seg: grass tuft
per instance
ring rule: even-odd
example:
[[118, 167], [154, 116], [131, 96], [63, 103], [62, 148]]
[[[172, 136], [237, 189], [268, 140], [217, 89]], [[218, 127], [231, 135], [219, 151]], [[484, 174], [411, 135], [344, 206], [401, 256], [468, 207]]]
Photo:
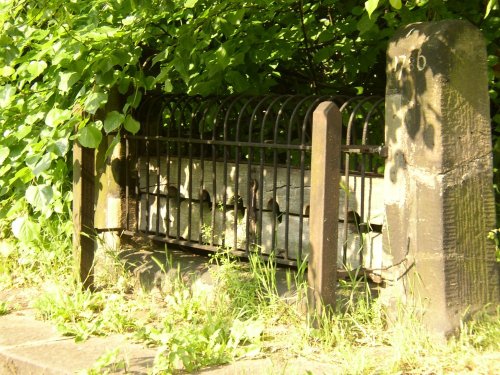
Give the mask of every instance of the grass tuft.
[[[385, 374], [410, 373], [499, 373], [500, 353], [500, 308], [478, 313], [462, 325], [458, 334], [446, 340], [436, 338], [424, 328], [415, 310], [403, 305], [399, 306], [396, 317], [387, 315], [386, 310], [368, 283], [354, 274], [350, 280], [339, 281], [337, 306], [333, 309], [325, 309], [319, 318], [308, 314], [305, 263], [294, 272], [288, 270], [285, 276], [288, 292], [280, 294], [278, 283], [279, 270], [273, 259], [263, 260], [256, 255], [250, 257], [248, 262], [241, 262], [225, 250], [213, 256], [210, 272], [214, 284], [209, 286], [198, 281], [197, 275], [186, 275], [168, 251], [154, 260], [162, 275], [158, 289], [142, 289], [116, 256], [117, 267], [120, 271], [120, 286], [109, 284], [95, 293], [85, 290], [71, 279], [71, 267], [65, 265], [60, 269], [49, 269], [47, 258], [39, 260], [40, 269], [23, 266], [24, 275], [21, 280], [13, 271], [15, 264], [23, 264], [19, 257], [31, 256], [9, 247], [8, 264], [3, 268], [12, 278], [10, 284], [40, 282], [44, 289], [35, 304], [40, 318], [53, 320], [64, 334], [83, 341], [91, 336], [124, 333], [157, 349], [153, 373], [193, 372], [203, 368], [249, 358], [271, 357], [275, 366], [291, 369], [294, 357], [328, 363], [337, 373], [346, 374], [376, 373]], [[118, 353], [110, 352], [105, 354], [88, 373], [95, 373], [126, 367]], [[60, 253], [52, 256], [55, 266], [65, 258], [66, 250], [62, 244], [52, 243], [51, 247], [61, 246]], [[0, 303], [0, 314], [8, 309], [6, 303]]]

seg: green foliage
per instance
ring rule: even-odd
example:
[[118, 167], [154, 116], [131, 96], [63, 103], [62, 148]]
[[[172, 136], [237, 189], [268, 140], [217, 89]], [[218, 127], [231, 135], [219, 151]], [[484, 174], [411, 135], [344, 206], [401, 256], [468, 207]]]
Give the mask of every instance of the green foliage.
[[0, 301], [0, 316], [8, 314], [10, 311], [10, 309], [7, 303], [3, 301]]
[[263, 262], [258, 256], [252, 257], [247, 268], [225, 251], [215, 256], [216, 267], [211, 270], [215, 283], [214, 288], [199, 290], [177, 281], [171, 293], [165, 297], [165, 306], [166, 314], [158, 328], [146, 329], [142, 332], [142, 338], [159, 347], [155, 362], [155, 370], [159, 373], [170, 373], [177, 370], [184, 369], [190, 372], [206, 366], [221, 364], [243, 357], [251, 357], [261, 353], [263, 344], [262, 336], [266, 326], [265, 321], [273, 321], [271, 317], [276, 314], [280, 304], [282, 308], [286, 305], [280, 300], [275, 287], [276, 279], [276, 269], [273, 262]]
[[269, 92], [298, 93], [383, 94], [385, 85], [385, 52], [388, 40], [397, 28], [411, 22], [463, 17], [482, 29], [487, 41], [495, 152], [495, 166], [499, 168], [500, 134], [499, 60], [500, 20], [497, 1], [421, 0], [316, 1], [296, 0], [152, 0], [140, 4], [133, 0], [66, 1], [62, 0], [4, 0], [0, 5], [0, 238], [16, 237], [25, 244], [38, 243], [41, 237], [40, 217], [52, 219], [68, 214], [70, 207], [71, 142], [77, 140], [86, 147], [98, 147], [104, 133], [120, 132], [121, 128], [135, 134], [140, 128], [136, 111], [146, 93], [156, 91], [205, 95], [241, 93], [257, 94]]
[[[45, 290], [35, 304], [39, 316], [55, 321], [60, 331], [81, 341], [93, 335], [104, 335], [117, 332], [133, 333], [134, 337], [156, 348], [157, 352], [152, 373], [179, 373], [247, 358], [269, 357], [279, 373], [296, 358], [325, 361], [340, 373], [498, 373], [498, 343], [500, 309], [481, 312], [462, 324], [459, 334], [447, 340], [437, 340], [420, 323], [418, 314], [406, 305], [400, 305], [396, 315], [388, 315], [382, 300], [373, 299], [368, 284], [353, 275], [352, 281], [340, 281], [337, 311], [333, 315], [328, 309], [312, 323], [308, 318], [303, 277], [303, 269], [299, 269], [293, 282], [289, 273], [290, 285], [297, 287], [280, 298], [277, 294], [277, 270], [272, 261], [263, 261], [256, 257], [247, 264], [243, 264], [226, 253], [220, 253], [211, 272], [215, 285], [208, 286], [192, 275], [186, 275], [169, 254], [161, 268], [165, 273], [164, 289], [145, 293], [139, 289], [132, 293], [125, 293], [115, 286], [105, 288], [93, 293], [73, 284], [68, 273], [56, 283], [44, 283]], [[104, 353], [91, 368], [82, 373], [88, 374], [113, 373], [127, 370], [128, 363], [116, 348]]]
[[82, 375], [105, 375], [117, 373], [119, 372], [128, 373], [127, 366], [128, 368], [127, 361], [123, 358], [119, 348], [115, 348], [117, 349], [110, 350], [106, 352], [98, 358], [92, 368], [83, 371], [78, 374]]
[[[49, 219], [41, 215], [37, 222], [27, 216], [20, 216], [13, 221], [12, 226], [15, 237], [7, 239], [0, 238], [0, 284], [13, 285], [37, 285], [50, 278], [60, 279], [65, 278], [72, 270], [72, 248], [71, 239], [72, 225], [66, 215], [52, 215]], [[24, 202], [22, 206], [28, 204]]]
[[93, 335], [102, 335], [115, 332], [120, 333], [128, 332], [136, 327], [130, 310], [131, 306], [126, 303], [124, 294], [92, 292], [88, 290], [83, 290], [81, 285], [67, 285], [55, 284], [36, 301], [34, 306], [41, 318], [54, 320], [57, 324], [59, 331], [65, 335], [75, 337], [76, 341], [84, 340]]

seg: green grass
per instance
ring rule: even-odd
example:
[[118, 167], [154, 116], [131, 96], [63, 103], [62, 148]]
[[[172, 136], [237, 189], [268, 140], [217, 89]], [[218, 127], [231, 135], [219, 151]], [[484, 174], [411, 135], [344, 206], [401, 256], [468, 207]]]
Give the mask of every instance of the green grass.
[[5, 315], [9, 313], [10, 313], [10, 309], [7, 303], [3, 301], [0, 301], [0, 316]]

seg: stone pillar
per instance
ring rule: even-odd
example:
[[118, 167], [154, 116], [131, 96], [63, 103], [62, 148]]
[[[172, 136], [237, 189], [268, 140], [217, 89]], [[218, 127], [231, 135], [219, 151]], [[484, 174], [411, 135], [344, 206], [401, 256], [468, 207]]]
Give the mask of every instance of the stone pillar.
[[424, 307], [424, 322], [433, 331], [447, 333], [457, 327], [463, 314], [480, 309], [489, 302], [499, 302], [499, 268], [494, 255], [494, 244], [487, 239], [488, 231], [495, 227], [495, 209], [492, 182], [492, 153], [485, 43], [480, 32], [468, 22], [456, 20], [414, 24], [406, 27], [396, 34], [389, 45], [387, 59], [386, 122], [386, 142], [389, 152], [385, 172], [386, 223], [384, 229], [384, 250], [392, 254], [394, 267], [386, 271], [385, 276], [393, 285], [403, 287], [407, 296]]
[[[94, 277], [96, 285], [116, 282], [122, 271], [118, 256], [120, 249], [120, 234], [122, 227], [121, 186], [122, 166], [122, 149], [120, 141], [114, 145], [116, 134], [103, 135], [101, 143], [96, 151], [95, 163], [96, 175], [95, 197], [96, 203], [94, 218], [94, 226], [98, 234], [94, 265]], [[116, 91], [112, 91], [104, 111], [96, 113], [98, 117], [104, 119], [109, 111], [122, 109], [121, 96]]]
[[310, 291], [309, 295], [312, 307], [320, 314], [324, 305], [335, 306], [335, 298], [337, 278], [337, 261], [339, 198], [342, 120], [340, 112], [336, 105], [331, 102], [322, 102], [313, 113], [310, 203], [310, 244], [311, 250], [308, 262], [308, 280]]

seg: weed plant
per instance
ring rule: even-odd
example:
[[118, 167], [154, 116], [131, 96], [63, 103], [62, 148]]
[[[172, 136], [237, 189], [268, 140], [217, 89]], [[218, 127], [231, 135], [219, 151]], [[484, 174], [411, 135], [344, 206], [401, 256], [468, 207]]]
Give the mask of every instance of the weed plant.
[[64, 213], [59, 216], [53, 214], [50, 218], [40, 217], [39, 230], [36, 234], [25, 241], [17, 239], [7, 230], [0, 234], [0, 289], [12, 286], [28, 286], [39, 285], [50, 279], [64, 280], [71, 274], [73, 265], [72, 248], [72, 223]]
[[3, 301], [0, 301], [0, 316], [8, 314], [10, 311], [10, 309], [7, 303]]
[[[373, 288], [356, 274], [350, 280], [339, 280], [337, 305], [332, 309], [325, 309], [319, 317], [308, 314], [307, 287], [305, 280], [305, 264], [301, 264], [295, 272], [287, 271], [286, 282], [290, 291], [280, 296], [278, 292], [277, 278], [278, 270], [272, 256], [266, 261], [256, 255], [243, 262], [233, 258], [229, 252], [222, 251], [213, 256], [211, 271], [213, 286], [194, 281], [196, 275], [185, 275], [167, 251], [163, 261], [155, 260], [164, 275], [162, 287], [149, 292], [136, 287], [131, 291], [130, 285], [134, 285], [125, 271], [121, 277], [130, 279], [118, 285], [103, 286], [99, 291], [89, 292], [72, 280], [69, 265], [46, 275], [29, 275], [30, 269], [21, 282], [43, 281], [45, 290], [35, 304], [40, 318], [53, 320], [64, 334], [83, 340], [91, 336], [124, 333], [157, 349], [153, 373], [164, 374], [196, 370], [237, 360], [271, 356], [277, 368], [290, 368], [293, 358], [299, 357], [329, 363], [333, 373], [346, 374], [378, 373], [383, 374], [410, 373], [498, 373], [500, 360], [500, 310], [497, 306], [493, 313], [481, 313], [463, 324], [457, 335], [446, 340], [438, 339], [424, 329], [417, 314], [407, 306], [400, 306], [397, 319], [389, 318], [383, 305], [373, 295]], [[116, 353], [107, 353], [87, 373], [92, 374], [127, 367], [123, 359]], [[11, 267], [19, 261], [10, 253]], [[41, 268], [48, 272], [46, 265]]]

